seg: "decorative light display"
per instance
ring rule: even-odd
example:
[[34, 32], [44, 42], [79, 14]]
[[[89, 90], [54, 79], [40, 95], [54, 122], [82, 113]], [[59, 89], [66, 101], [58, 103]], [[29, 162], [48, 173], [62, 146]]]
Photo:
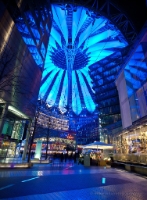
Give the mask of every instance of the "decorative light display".
[[50, 106], [58, 106], [61, 112], [64, 113], [69, 106], [75, 114], [79, 115], [85, 107], [90, 113], [94, 112], [96, 108], [93, 98], [94, 96], [94, 92], [92, 88], [92, 82], [91, 78], [89, 74], [89, 66], [111, 56], [116, 53], [120, 49], [126, 47], [128, 44], [125, 39], [121, 32], [105, 17], [100, 15], [94, 15], [93, 11], [90, 11], [86, 8], [79, 6], [75, 8], [70, 3], [62, 7], [53, 3], [52, 8], [53, 20], [52, 25], [45, 64], [40, 91], [40, 97], [44, 99]]
[[52, 116], [48, 116], [43, 113], [40, 113], [38, 119], [37, 124], [42, 127], [46, 128], [55, 129], [53, 130], [58, 130], [67, 131], [69, 128], [69, 124], [68, 120], [66, 120], [58, 118]]

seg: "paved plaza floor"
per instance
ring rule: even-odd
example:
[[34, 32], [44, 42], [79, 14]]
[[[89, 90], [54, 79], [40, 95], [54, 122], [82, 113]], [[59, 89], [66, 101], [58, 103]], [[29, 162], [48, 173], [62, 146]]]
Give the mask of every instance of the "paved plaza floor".
[[147, 200], [147, 181], [146, 177], [139, 176], [139, 175], [127, 172], [123, 170], [111, 168], [112, 167], [101, 167], [95, 166], [87, 167], [70, 162], [62, 163], [58, 162], [53, 164], [35, 164], [32, 168], [28, 169], [6, 169], [0, 170], [0, 199], [15, 200], [68, 200]]

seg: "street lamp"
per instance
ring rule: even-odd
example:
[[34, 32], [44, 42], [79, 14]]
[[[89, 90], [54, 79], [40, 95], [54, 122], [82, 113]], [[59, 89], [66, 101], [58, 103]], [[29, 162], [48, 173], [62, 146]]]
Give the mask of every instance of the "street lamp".
[[47, 134], [47, 138], [45, 139], [47, 139], [46, 152], [45, 160], [47, 160], [48, 150], [49, 139], [50, 129], [50, 116], [48, 119], [48, 125]]
[[40, 106], [36, 113], [35, 118], [34, 127], [33, 132], [31, 137], [29, 149], [28, 156], [28, 162], [30, 162], [31, 152], [31, 148], [33, 143], [34, 137], [36, 132], [38, 119], [39, 118]]
[[38, 100], [37, 104], [37, 108], [35, 116], [34, 127], [33, 132], [31, 136], [29, 149], [28, 156], [28, 162], [30, 162], [31, 153], [31, 149], [34, 139], [37, 127], [38, 119], [40, 115], [40, 113], [41, 107], [44, 102], [42, 100]]

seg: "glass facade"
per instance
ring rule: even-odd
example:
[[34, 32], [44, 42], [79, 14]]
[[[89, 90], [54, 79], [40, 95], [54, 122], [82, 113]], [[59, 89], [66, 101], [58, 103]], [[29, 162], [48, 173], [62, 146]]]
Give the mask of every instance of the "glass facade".
[[126, 161], [125, 162], [145, 164], [147, 163], [147, 104], [146, 94], [147, 88], [147, 81], [146, 77], [147, 69], [147, 22], [141, 31], [140, 35], [134, 44], [134, 45], [128, 55], [130, 55], [126, 59], [122, 67], [122, 70], [118, 77], [116, 81], [117, 88], [119, 93], [119, 97], [121, 110], [121, 117], [123, 126], [123, 130], [118, 132], [120, 134], [111, 135], [111, 140], [115, 147], [116, 155], [114, 158], [116, 160], [121, 160], [122, 162]]
[[136, 121], [138, 119], [147, 115], [147, 101], [146, 97], [147, 91], [147, 82], [146, 84], [147, 78], [147, 41], [146, 43], [147, 33], [146, 36], [141, 42], [135, 51], [133, 55], [125, 67], [124, 71], [127, 89], [131, 113], [132, 122]]
[[18, 145], [22, 139], [24, 133], [24, 129], [25, 127], [26, 121], [18, 120], [11, 119], [11, 120], [7, 118], [8, 119], [5, 119], [3, 127], [2, 132], [0, 139], [0, 162], [3, 161], [3, 160], [5, 157], [10, 158], [18, 157], [19, 155], [18, 149], [19, 150], [20, 150], [18, 146]]
[[[147, 101], [146, 97], [147, 89], [147, 77], [146, 79], [147, 73], [147, 26], [145, 23], [145, 25], [141, 33], [140, 32], [141, 37], [138, 39], [136, 41], [124, 63], [121, 67], [122, 67], [122, 70], [118, 77], [116, 81], [117, 88], [119, 93], [119, 99], [121, 107], [121, 116], [123, 124], [123, 128], [126, 128], [131, 125], [136, 121], [146, 116], [147, 114]], [[125, 114], [127, 111], [127, 115]]]
[[0, 45], [1, 49], [0, 56], [0, 95], [3, 100], [11, 103], [9, 104], [13, 106], [22, 112], [29, 116], [34, 116], [35, 111], [35, 107], [36, 101], [38, 97], [38, 92], [40, 85], [41, 71], [36, 64], [30, 53], [19, 32], [15, 24], [7, 10], [1, 6], [1, 11], [3, 14], [0, 19], [0, 30], [1, 28], [0, 37]]
[[[110, 134], [113, 132], [120, 131], [122, 125], [121, 122], [120, 106], [117, 88], [116, 89], [115, 80], [117, 76], [117, 75], [121, 69], [121, 64], [126, 56], [127, 50], [127, 48], [123, 49], [118, 48], [116, 52], [112, 55], [109, 56], [102, 60], [97, 63], [90, 66], [90, 73], [91, 77], [93, 80], [93, 90], [94, 88], [96, 94], [95, 95], [96, 102], [98, 106], [99, 116], [99, 128], [101, 129], [100, 134], [104, 136], [104, 131], [106, 134]], [[100, 139], [103, 141], [103, 138]], [[107, 132], [106, 130], [102, 129], [107, 129]]]
[[[16, 156], [16, 152], [18, 143], [22, 140], [24, 133], [24, 128], [26, 121], [34, 117], [36, 108], [36, 102], [38, 97], [38, 93], [40, 85], [41, 75], [40, 65], [36, 61], [32, 53], [29, 48], [25, 43], [22, 37], [22, 33], [19, 29], [18, 21], [22, 16], [22, 12], [25, 16], [25, 12], [23, 12], [26, 7], [18, 8], [16, 3], [13, 1], [14, 4], [4, 2], [4, 5], [1, 0], [0, 5], [0, 30], [1, 28], [0, 37], [0, 95], [1, 99], [0, 104], [0, 112], [1, 116], [0, 123], [0, 161], [4, 161], [3, 159], [6, 157], [12, 157]], [[45, 32], [40, 40], [40, 51], [42, 51], [42, 57], [45, 56], [44, 51], [45, 45], [43, 46], [45, 42]], [[22, 26], [26, 32], [25, 26], [31, 28], [22, 22]], [[16, 10], [18, 11], [16, 16]], [[4, 109], [6, 105], [7, 109]]]

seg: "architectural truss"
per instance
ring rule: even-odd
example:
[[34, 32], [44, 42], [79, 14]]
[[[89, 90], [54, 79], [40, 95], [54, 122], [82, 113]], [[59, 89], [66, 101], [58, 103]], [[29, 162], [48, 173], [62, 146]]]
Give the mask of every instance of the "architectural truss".
[[98, 0], [86, 0], [88, 1], [80, 0], [50, 0], [50, 3], [57, 3], [61, 5], [63, 9], [66, 9], [66, 7], [68, 4], [72, 4], [73, 5], [73, 9], [76, 11], [78, 5], [83, 5], [81, 6], [86, 7], [90, 10], [89, 14], [91, 14], [91, 10], [93, 10], [92, 16], [98, 17], [99, 14], [103, 15], [109, 19], [112, 23], [116, 25], [119, 30], [123, 33], [129, 43], [132, 43], [136, 37], [137, 35], [136, 31], [132, 23], [128, 18], [126, 14], [123, 13], [119, 7], [114, 4], [111, 0], [104, 0], [106, 1]]

